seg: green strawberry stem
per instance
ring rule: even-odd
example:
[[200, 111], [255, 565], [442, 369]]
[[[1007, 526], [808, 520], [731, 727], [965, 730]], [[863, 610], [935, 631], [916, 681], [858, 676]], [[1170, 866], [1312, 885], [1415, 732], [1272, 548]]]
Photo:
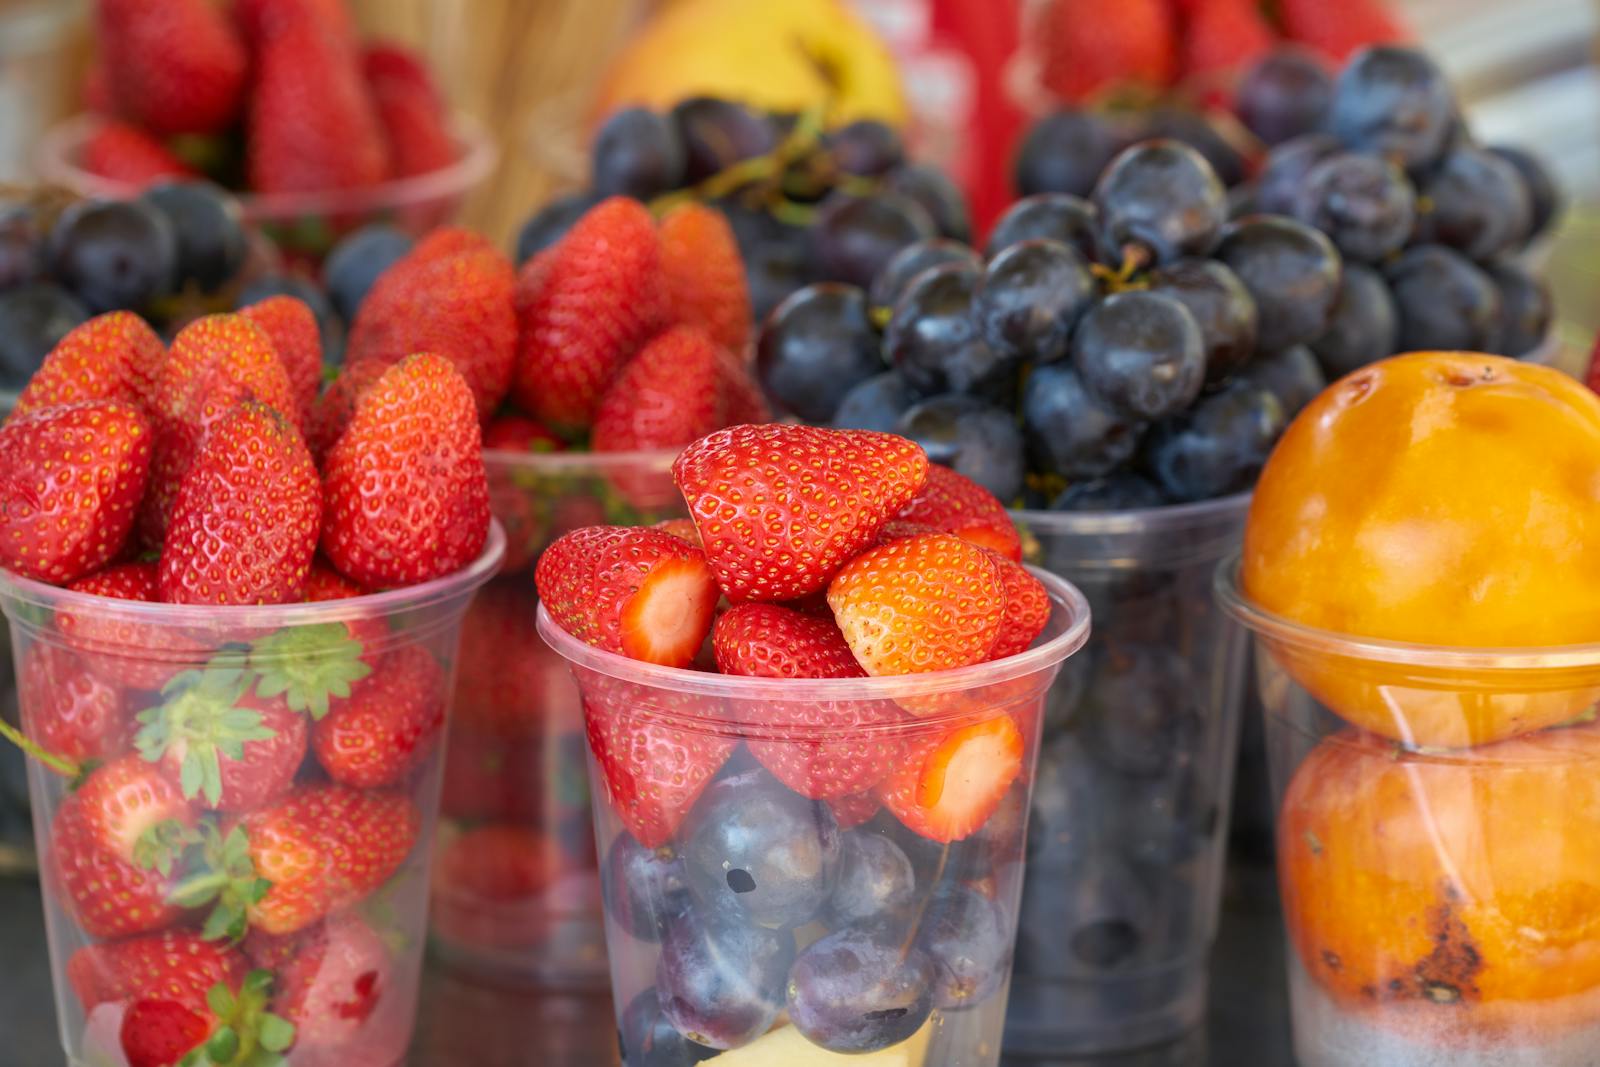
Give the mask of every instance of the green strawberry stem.
[[217, 983], [206, 992], [207, 1007], [217, 1019], [219, 1024], [205, 1042], [188, 1052], [179, 1062], [179, 1067], [277, 1067], [285, 1061], [282, 1055], [293, 1043], [296, 1034], [293, 1024], [268, 1010], [274, 976], [270, 971], [257, 969], [247, 975], [237, 994], [224, 983]]
[[84, 767], [66, 758], [46, 750], [2, 718], [0, 718], [0, 735], [13, 743], [22, 751], [47, 768], [70, 781], [76, 781], [84, 772]]
[[309, 713], [316, 722], [327, 716], [334, 698], [347, 699], [354, 685], [371, 674], [372, 666], [362, 657], [369, 652], [359, 640], [354, 639], [344, 623], [327, 623], [280, 630], [256, 642], [250, 653], [249, 665], [260, 676], [255, 688], [258, 696], [267, 699], [282, 695], [292, 711]]

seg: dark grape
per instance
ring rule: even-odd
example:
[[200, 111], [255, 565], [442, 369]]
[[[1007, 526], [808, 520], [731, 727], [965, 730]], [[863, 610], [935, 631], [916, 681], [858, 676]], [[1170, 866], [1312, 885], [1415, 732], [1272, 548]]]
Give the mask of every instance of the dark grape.
[[1099, 213], [1104, 242], [1115, 260], [1132, 247], [1141, 248], [1152, 263], [1165, 263], [1186, 255], [1205, 255], [1211, 250], [1226, 219], [1226, 191], [1209, 163], [1196, 150], [1175, 140], [1165, 139], [1140, 143], [1120, 153], [1102, 175], [1094, 191], [1093, 202]]
[[677, 1031], [662, 1013], [656, 990], [650, 988], [636, 996], [624, 1013], [618, 1033], [619, 1052], [623, 1067], [686, 1067], [716, 1055], [717, 1051], [690, 1041]]
[[867, 177], [881, 176], [903, 162], [905, 157], [904, 145], [900, 136], [893, 128], [878, 120], [859, 120], [825, 134], [823, 144], [839, 170], [846, 174]]
[[1214, 386], [1235, 373], [1249, 361], [1255, 350], [1258, 326], [1256, 305], [1249, 292], [1231, 269], [1216, 260], [1188, 258], [1151, 272], [1150, 290], [1181, 302], [1194, 318], [1204, 340], [1205, 382]]
[[1445, 151], [1456, 114], [1456, 102], [1445, 75], [1429, 57], [1417, 49], [1391, 46], [1375, 46], [1364, 49], [1351, 59], [1337, 80], [1329, 113], [1329, 130], [1353, 150], [1376, 153], [1415, 173], [1431, 165]]
[[853, 831], [842, 834], [841, 859], [836, 885], [827, 907], [826, 917], [831, 925], [838, 926], [870, 921], [891, 919], [912, 903], [915, 886], [915, 875], [910, 861], [903, 850], [886, 836], [864, 831]]
[[588, 191], [578, 191], [553, 198], [523, 224], [518, 234], [515, 251], [517, 264], [520, 266], [539, 252], [559, 241], [600, 198]]
[[1244, 76], [1236, 92], [1235, 109], [1247, 128], [1268, 145], [1276, 145], [1321, 128], [1330, 108], [1335, 83], [1326, 66], [1316, 54], [1300, 46], [1282, 45], [1265, 54]]
[[177, 288], [192, 284], [205, 293], [212, 293], [237, 276], [246, 259], [248, 242], [238, 201], [218, 186], [206, 181], [168, 181], [152, 186], [141, 197], [166, 217], [176, 238], [177, 262], [174, 283]]
[[1484, 261], [1523, 245], [1531, 230], [1532, 209], [1528, 190], [1517, 168], [1500, 156], [1469, 145], [1449, 152], [1423, 182], [1420, 190], [1425, 206], [1417, 221], [1416, 242], [1443, 245], [1457, 249], [1476, 261]]
[[1462, 254], [1445, 246], [1421, 245], [1408, 249], [1386, 270], [1386, 276], [1395, 299], [1400, 324], [1398, 351], [1442, 350], [1483, 351], [1494, 342], [1501, 314], [1500, 294], [1492, 279]]
[[932, 267], [916, 276], [896, 304], [884, 338], [884, 351], [891, 364], [902, 374], [913, 391], [925, 396], [948, 392], [991, 396], [1002, 393], [1015, 373], [1014, 365], [986, 342], [972, 309], [983, 272], [970, 264], [956, 262]]
[[1134, 510], [1156, 507], [1166, 502], [1161, 490], [1150, 480], [1134, 472], [1120, 472], [1103, 478], [1075, 482], [1056, 496], [1050, 505], [1051, 510], [1070, 512], [1088, 512]]
[[778, 145], [778, 130], [764, 115], [745, 105], [731, 100], [700, 96], [684, 100], [674, 106], [669, 114], [685, 151], [684, 184], [694, 184], [746, 159], [767, 154]]
[[51, 283], [31, 282], [0, 292], [0, 390], [20, 391], [56, 344], [72, 329], [87, 320], [89, 313], [73, 295]]
[[1097, 257], [1098, 216], [1092, 204], [1076, 196], [1063, 193], [1041, 193], [1018, 200], [1005, 211], [991, 230], [985, 252], [987, 257], [993, 258], [1012, 244], [1031, 239], [1051, 239], [1072, 245], [1087, 262], [1093, 262]]
[[685, 148], [677, 128], [669, 118], [644, 108], [633, 107], [618, 111], [609, 117], [600, 128], [592, 149], [591, 188], [601, 197], [620, 195], [646, 200], [679, 187], [683, 181], [685, 169]]
[[1090, 111], [1066, 109], [1055, 112], [1039, 120], [1029, 128], [1020, 146], [1014, 170], [1014, 182], [1019, 195], [1026, 197], [1041, 193], [1063, 193], [1081, 197], [1089, 195], [1101, 173], [1123, 144], [1115, 128], [1100, 115]]
[[1272, 393], [1282, 405], [1286, 419], [1291, 419], [1326, 387], [1328, 379], [1309, 346], [1297, 345], [1276, 353], [1258, 355], [1239, 375], [1240, 380]]
[[795, 230], [782, 236], [765, 241], [745, 252], [746, 279], [755, 321], [764, 321], [784, 300], [815, 279], [804, 231]]
[[755, 367], [760, 382], [772, 400], [801, 418], [813, 422], [829, 422], [843, 397], [853, 386], [885, 370], [880, 353], [880, 339], [869, 317], [866, 297], [858, 287], [834, 283], [819, 283], [800, 289], [778, 306], [765, 321], [758, 340]]
[[1339, 290], [1341, 258], [1329, 239], [1320, 231], [1290, 219], [1273, 216], [1251, 216], [1228, 225], [1214, 255], [1234, 271], [1256, 302], [1258, 317], [1258, 347], [1264, 351], [1276, 351], [1315, 340], [1327, 330]]
[[412, 249], [414, 242], [411, 236], [387, 223], [372, 223], [346, 236], [336, 244], [322, 266], [322, 277], [330, 300], [344, 321], [353, 322], [360, 307], [377, 278]]
[[14, 204], [0, 207], [0, 292], [41, 279], [45, 269], [44, 238], [36, 211], [28, 205]]
[[1068, 363], [1037, 367], [1029, 375], [1023, 388], [1022, 407], [1023, 431], [1028, 455], [1037, 469], [1071, 480], [1105, 477], [1132, 457], [1136, 449], [1144, 426], [1107, 407], [1087, 389], [1076, 370]]
[[788, 978], [787, 1001], [790, 1020], [805, 1038], [813, 1044], [836, 1053], [855, 1054], [878, 1051], [907, 1040], [920, 1029], [932, 1011], [935, 966], [926, 953], [916, 948], [907, 949], [891, 927], [881, 926], [842, 929], [822, 937], [798, 955]]
[[858, 383], [841, 399], [832, 421], [833, 427], [893, 432], [900, 418], [918, 399], [897, 371], [887, 371]]
[[[1125, 776], [1144, 778], [1169, 777], [1192, 753], [1203, 727], [1203, 716], [1197, 702], [1197, 683], [1187, 661], [1174, 649], [1160, 645], [1130, 642], [1113, 645], [1097, 660], [1084, 701], [1085, 728], [1081, 731], [1088, 753], [1098, 762]], [[1159, 424], [1152, 429], [1152, 440], [1163, 430]]]
[[1335, 379], [1395, 352], [1398, 339], [1398, 317], [1393, 298], [1382, 275], [1374, 269], [1360, 264], [1348, 263], [1344, 269], [1339, 295], [1328, 330], [1310, 346], [1328, 379]]
[[602, 900], [607, 915], [623, 930], [635, 937], [648, 942], [658, 942], [666, 917], [686, 906], [687, 885], [683, 861], [672, 848], [648, 849], [624, 831], [615, 838], [600, 868]]
[[1249, 489], [1287, 423], [1284, 407], [1274, 394], [1246, 380], [1235, 380], [1216, 393], [1202, 397], [1192, 408], [1153, 426], [1146, 435], [1141, 452], [1141, 464], [1168, 497], [1179, 502], [1206, 500]]
[[1245, 180], [1249, 164], [1242, 152], [1224, 136], [1205, 114], [1189, 109], [1173, 107], [1159, 107], [1143, 116], [1139, 138], [1168, 138], [1188, 145], [1204, 157], [1225, 187]]
[[1013, 244], [996, 256], [983, 272], [974, 300], [973, 313], [989, 346], [1002, 360], [1049, 362], [1065, 358], [1074, 325], [1095, 297], [1095, 282], [1082, 256], [1069, 245], [1047, 239], [1037, 239]]
[[1186, 408], [1199, 393], [1206, 371], [1205, 343], [1199, 325], [1181, 301], [1158, 292], [1131, 291], [1114, 294], [1095, 303], [1085, 312], [1071, 341], [1072, 362], [1086, 387], [1103, 403], [1133, 419], [1158, 419]]
[[1492, 146], [1487, 150], [1512, 165], [1519, 173], [1528, 192], [1530, 205], [1530, 237], [1537, 237], [1547, 232], [1562, 210], [1564, 197], [1560, 187], [1541, 159], [1528, 151], [1514, 146]]
[[1036, 977], [1069, 978], [1092, 976], [1126, 967], [1148, 951], [1158, 938], [1159, 915], [1149, 890], [1127, 864], [1113, 855], [1085, 855], [1079, 864], [1069, 869], [1029, 870], [1024, 882], [1021, 925], [1024, 929], [1051, 931], [1051, 938], [1022, 938], [1017, 945], [1016, 969], [1019, 974]]
[[1245, 182], [1228, 189], [1228, 217], [1230, 221], [1249, 215], [1260, 213], [1262, 209], [1258, 206], [1258, 185], [1254, 182]]
[[946, 263], [964, 263], [981, 270], [983, 264], [975, 251], [961, 242], [941, 237], [918, 241], [903, 248], [893, 256], [872, 283], [870, 298], [872, 306], [892, 308], [904, 293], [911, 280], [927, 269]]
[[884, 186], [887, 190], [903, 195], [919, 204], [927, 212], [942, 236], [964, 242], [970, 241], [972, 236], [970, 214], [964, 193], [944, 171], [930, 165], [910, 163], [896, 168], [889, 173]]
[[1283, 143], [1269, 153], [1256, 183], [1254, 205], [1256, 213], [1286, 215], [1293, 215], [1297, 198], [1311, 171], [1321, 162], [1343, 151], [1343, 147], [1337, 139], [1328, 134], [1310, 133]]
[[307, 305], [313, 313], [318, 324], [325, 362], [336, 363], [342, 341], [338, 318], [327, 295], [314, 281], [297, 274], [265, 274], [254, 279], [241, 288], [237, 298], [237, 306], [244, 307], [278, 295], [293, 296]]
[[937, 235], [937, 227], [924, 209], [912, 199], [893, 193], [879, 193], [863, 197], [835, 194], [822, 204], [810, 232], [812, 257], [820, 276], [866, 288], [896, 253], [909, 244]]
[[664, 1016], [677, 1031], [694, 1043], [720, 1049], [739, 1048], [765, 1033], [783, 1008], [787, 975], [795, 953], [793, 934], [742, 923], [719, 908], [687, 907], [667, 919], [656, 969], [656, 990]]
[[931, 461], [948, 466], [983, 486], [1003, 502], [1011, 502], [1021, 491], [1024, 472], [1022, 436], [1011, 413], [968, 395], [943, 395], [921, 402], [904, 412], [894, 431], [922, 445]]
[[1301, 221], [1327, 234], [1344, 259], [1367, 263], [1377, 263], [1405, 245], [1411, 236], [1416, 220], [1416, 196], [1410, 181], [1397, 166], [1374, 156], [1340, 152], [1321, 161], [1310, 171], [1296, 198], [1294, 214]]
[[1553, 313], [1551, 292], [1546, 281], [1515, 261], [1504, 261], [1487, 266], [1486, 271], [1498, 289], [1500, 300], [1500, 315], [1490, 351], [1513, 357], [1523, 356], [1537, 349], [1548, 337]]
[[58, 219], [49, 238], [51, 273], [60, 284], [72, 291], [93, 314], [121, 309], [138, 310], [171, 291], [177, 260], [177, 238], [167, 217], [152, 206], [140, 201], [80, 201], [69, 206]]
[[[1030, 821], [1027, 839], [1027, 860], [1030, 873], [1047, 868], [1069, 868], [1078, 862], [1092, 834], [1095, 820], [1098, 770], [1084, 751], [1077, 736], [1071, 733], [1059, 733], [1045, 743], [1040, 753], [1030, 805]], [[1069, 724], [1059, 720], [1055, 725], [1059, 729]], [[1080, 510], [1103, 510], [1098, 507]]]
[[1012, 949], [1012, 928], [998, 903], [964, 885], [947, 885], [939, 889], [928, 904], [916, 936], [916, 945], [931, 958], [936, 968], [933, 1002], [941, 1011], [957, 1011], [977, 1006], [994, 994], [1009, 972], [1008, 962]]

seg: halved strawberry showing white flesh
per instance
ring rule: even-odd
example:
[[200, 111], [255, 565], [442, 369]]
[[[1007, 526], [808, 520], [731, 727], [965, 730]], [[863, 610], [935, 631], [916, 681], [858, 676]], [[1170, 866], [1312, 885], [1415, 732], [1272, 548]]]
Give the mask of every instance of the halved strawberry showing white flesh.
[[876, 788], [878, 798], [908, 829], [930, 840], [946, 843], [961, 840], [980, 830], [997, 809], [1006, 792], [1022, 771], [1026, 744], [1014, 719], [1005, 715], [953, 728], [946, 733], [912, 743], [892, 773]]

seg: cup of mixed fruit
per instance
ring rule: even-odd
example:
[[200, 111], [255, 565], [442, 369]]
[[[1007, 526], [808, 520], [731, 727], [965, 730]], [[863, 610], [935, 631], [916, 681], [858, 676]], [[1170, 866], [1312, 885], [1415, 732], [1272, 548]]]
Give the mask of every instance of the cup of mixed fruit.
[[1600, 819], [1600, 738], [1593, 720], [1600, 689], [1600, 612], [1593, 532], [1600, 523], [1600, 402], [1587, 388], [1554, 370], [1472, 353], [1420, 353], [1377, 363], [1336, 382], [1292, 424], [1265, 469], [1251, 506], [1242, 555], [1217, 572], [1220, 601], [1254, 633], [1278, 810], [1279, 874], [1290, 943], [1289, 962], [1296, 1054], [1308, 1066], [1422, 1063], [1559, 1066], [1593, 1063], [1600, 1020], [1597, 823]]

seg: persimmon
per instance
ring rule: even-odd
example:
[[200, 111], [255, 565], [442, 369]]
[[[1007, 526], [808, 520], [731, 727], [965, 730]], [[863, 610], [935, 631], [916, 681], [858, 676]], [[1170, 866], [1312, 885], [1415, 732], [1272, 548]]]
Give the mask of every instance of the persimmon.
[[[1526, 649], [1600, 642], [1600, 397], [1558, 371], [1503, 358], [1467, 353], [1415, 353], [1372, 364], [1336, 382], [1301, 412], [1275, 449], [1255, 490], [1245, 534], [1240, 582], [1247, 597], [1268, 611], [1312, 628], [1358, 638], [1463, 649]], [[1491, 742], [1571, 720], [1600, 698], [1600, 665], [1512, 671], [1467, 665], [1399, 665], [1407, 657], [1340, 657], [1332, 648], [1267, 637], [1267, 649], [1311, 693], [1352, 724], [1413, 745], [1453, 747]]]

